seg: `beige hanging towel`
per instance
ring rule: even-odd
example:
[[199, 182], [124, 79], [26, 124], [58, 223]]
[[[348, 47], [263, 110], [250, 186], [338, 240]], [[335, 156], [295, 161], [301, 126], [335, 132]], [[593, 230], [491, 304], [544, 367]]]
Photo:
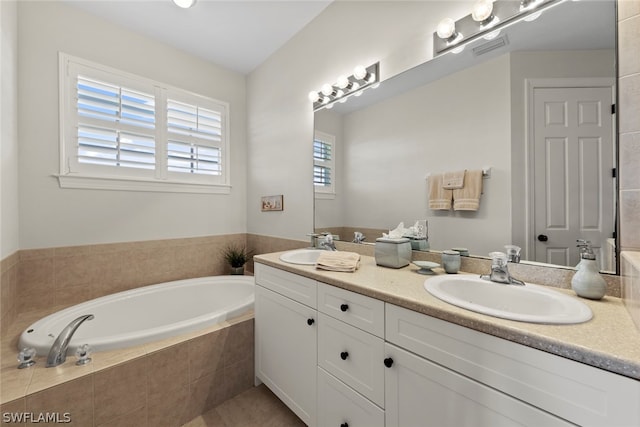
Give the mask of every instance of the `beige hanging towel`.
[[428, 179], [429, 201], [429, 208], [433, 210], [450, 210], [452, 205], [453, 190], [443, 188], [443, 174], [431, 174]]
[[482, 191], [483, 175], [483, 170], [467, 170], [465, 176], [464, 186], [460, 189], [453, 190], [453, 208], [457, 211], [477, 211], [479, 208]]
[[464, 187], [465, 170], [459, 170], [461, 171], [445, 172], [443, 175], [443, 187], [446, 189], [460, 189]]
[[354, 272], [359, 268], [360, 262], [360, 256], [358, 253], [342, 251], [323, 251], [319, 256], [316, 262], [316, 269], [331, 271], [348, 272]]

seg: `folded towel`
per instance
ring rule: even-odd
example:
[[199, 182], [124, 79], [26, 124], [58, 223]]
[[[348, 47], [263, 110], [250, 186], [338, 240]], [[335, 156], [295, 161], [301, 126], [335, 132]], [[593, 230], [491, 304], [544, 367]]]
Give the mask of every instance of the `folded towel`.
[[354, 272], [359, 268], [360, 260], [360, 255], [354, 252], [334, 251], [323, 251], [319, 256], [316, 262], [316, 269], [328, 270], [329, 271], [350, 272]]
[[443, 174], [432, 174], [428, 179], [429, 203], [429, 208], [433, 210], [451, 210], [453, 190], [443, 188]]
[[459, 189], [463, 188], [464, 184], [465, 170], [460, 171], [446, 172], [443, 175], [443, 188], [448, 189]]
[[482, 170], [471, 170], [466, 172], [464, 187], [460, 189], [453, 190], [453, 209], [459, 211], [476, 211], [479, 209], [480, 199], [482, 192], [482, 186], [483, 174]]

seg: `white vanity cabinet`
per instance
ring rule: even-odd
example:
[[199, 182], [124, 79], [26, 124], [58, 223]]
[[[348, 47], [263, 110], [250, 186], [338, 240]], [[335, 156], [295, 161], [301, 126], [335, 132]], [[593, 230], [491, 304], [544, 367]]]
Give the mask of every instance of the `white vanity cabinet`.
[[316, 281], [256, 263], [255, 268], [256, 285], [255, 298], [255, 375], [263, 382], [297, 415], [309, 426], [316, 426], [317, 386], [317, 338]]
[[607, 427], [640, 426], [640, 382], [615, 374], [415, 312], [390, 304], [386, 304], [386, 357], [392, 361], [385, 374], [386, 426], [497, 426], [506, 425], [551, 426], [575, 425]]

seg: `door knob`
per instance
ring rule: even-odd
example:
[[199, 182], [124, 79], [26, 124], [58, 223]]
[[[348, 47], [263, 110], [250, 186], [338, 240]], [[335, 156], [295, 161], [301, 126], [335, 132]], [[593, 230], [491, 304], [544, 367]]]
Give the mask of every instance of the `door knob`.
[[537, 236], [538, 241], [543, 242], [549, 241], [548, 240], [548, 236], [543, 234], [541, 234]]

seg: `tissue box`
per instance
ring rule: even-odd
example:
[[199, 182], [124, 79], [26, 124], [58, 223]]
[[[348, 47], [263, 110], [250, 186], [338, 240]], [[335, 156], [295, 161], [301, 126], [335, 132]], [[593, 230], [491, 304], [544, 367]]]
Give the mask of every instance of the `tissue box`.
[[410, 239], [411, 247], [413, 250], [424, 251], [429, 251], [430, 247], [430, 245], [427, 239], [425, 238], [412, 238]]
[[381, 266], [395, 268], [401, 268], [408, 265], [411, 261], [412, 252], [410, 240], [407, 238], [377, 238], [375, 245], [375, 256], [376, 264]]

